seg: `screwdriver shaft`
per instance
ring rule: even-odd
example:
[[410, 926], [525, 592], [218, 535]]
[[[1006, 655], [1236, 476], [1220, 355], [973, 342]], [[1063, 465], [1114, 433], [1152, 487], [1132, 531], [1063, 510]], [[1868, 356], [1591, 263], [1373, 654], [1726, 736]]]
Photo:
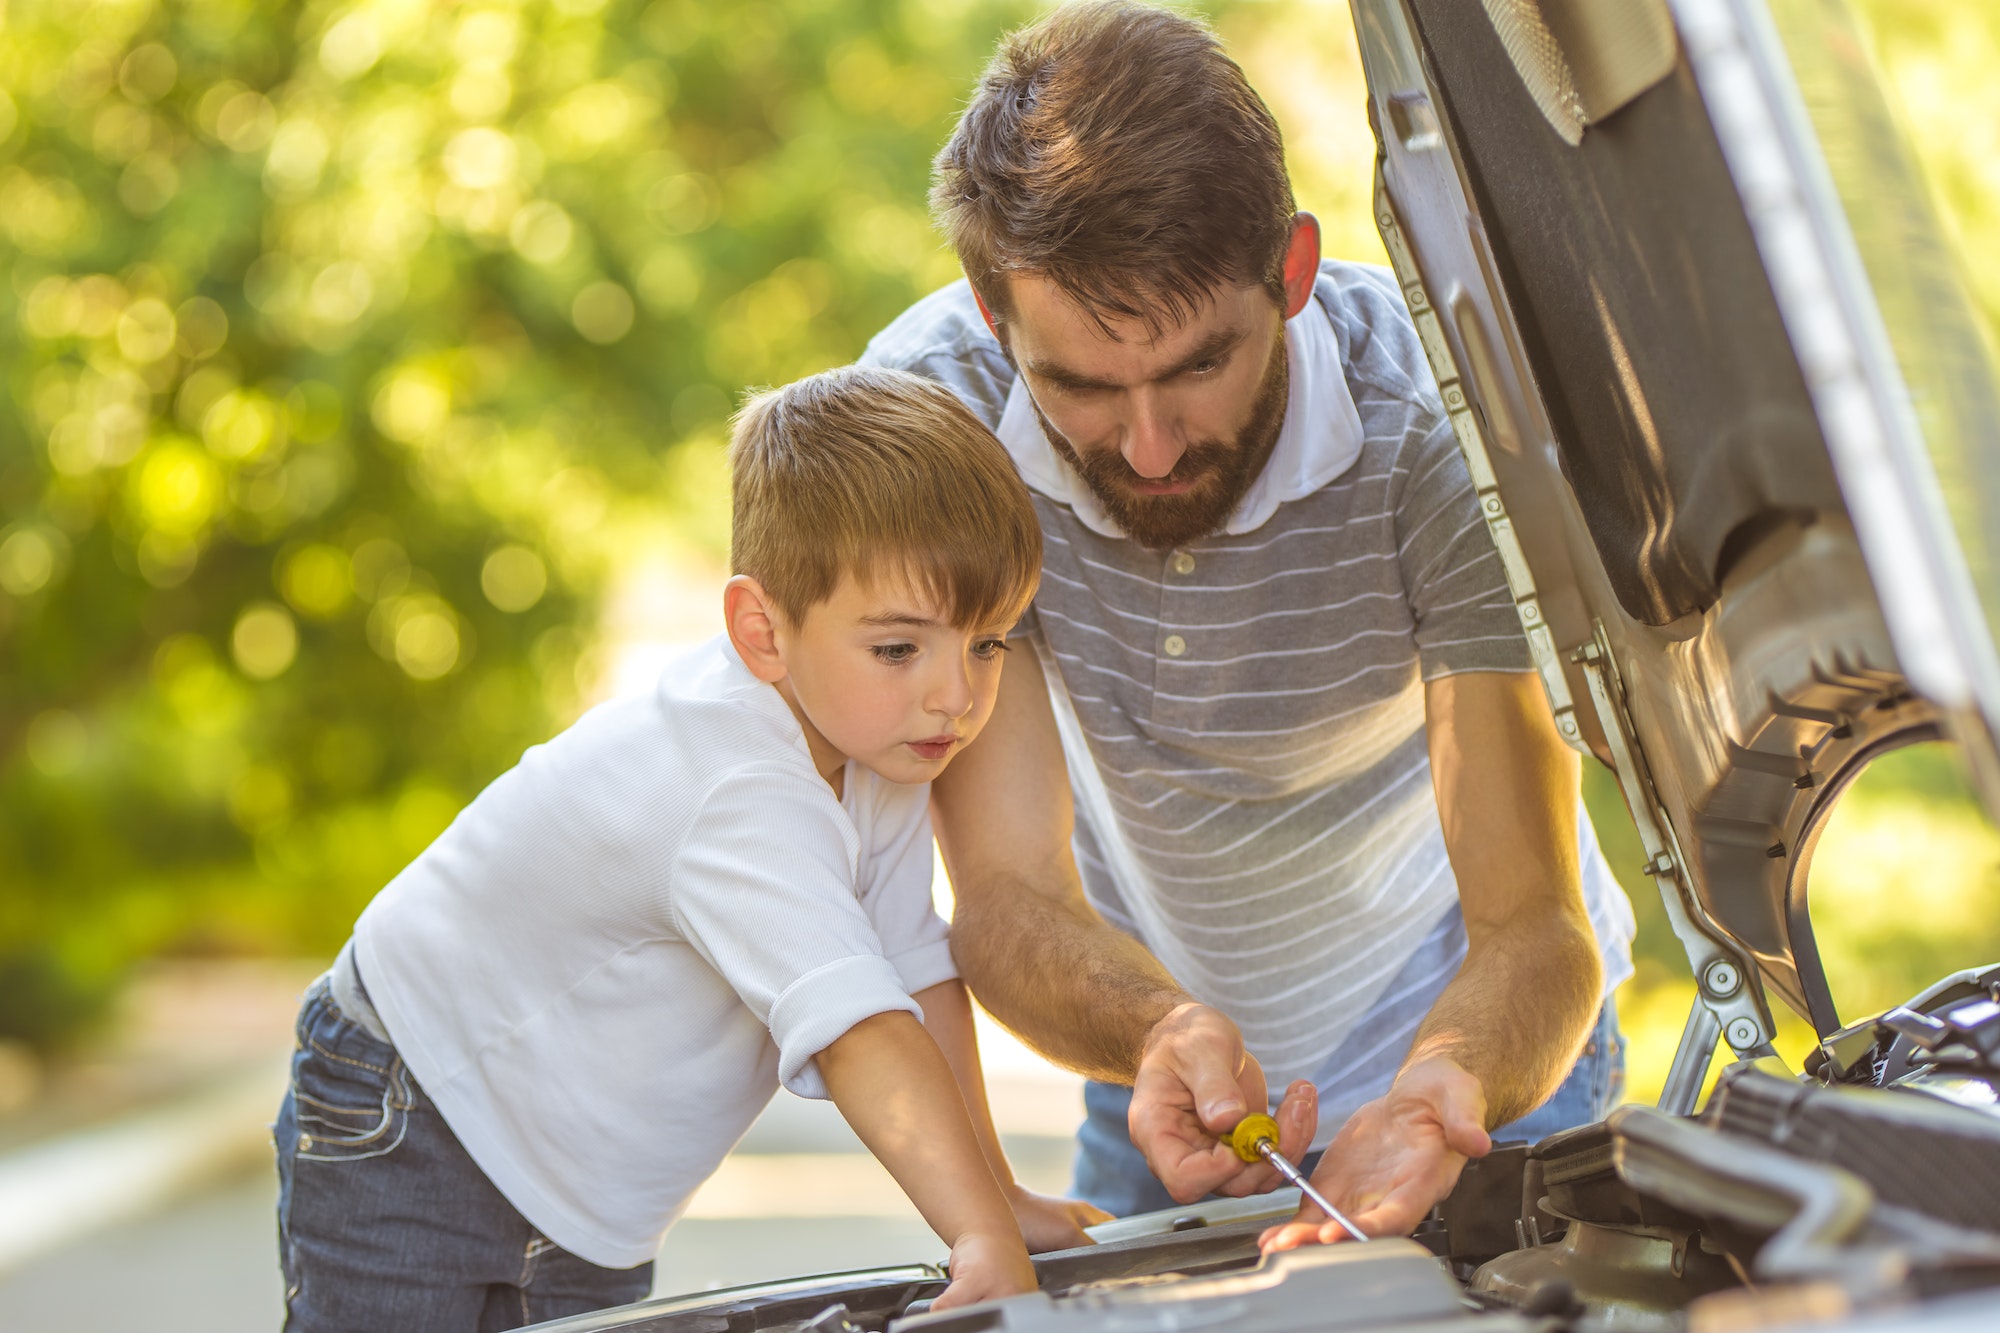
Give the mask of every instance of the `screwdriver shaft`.
[[1341, 1226], [1351, 1238], [1357, 1241], [1367, 1241], [1369, 1237], [1317, 1190], [1304, 1175], [1266, 1139], [1261, 1139], [1256, 1146], [1258, 1151], [1286, 1180], [1300, 1189], [1303, 1195], [1318, 1207], [1332, 1220]]

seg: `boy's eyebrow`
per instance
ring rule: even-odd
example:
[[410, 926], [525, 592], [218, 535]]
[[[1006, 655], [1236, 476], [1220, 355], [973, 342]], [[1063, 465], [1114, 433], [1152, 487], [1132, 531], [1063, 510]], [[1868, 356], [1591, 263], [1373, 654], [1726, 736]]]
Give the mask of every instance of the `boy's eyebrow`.
[[[1153, 377], [1151, 382], [1164, 382], [1185, 373], [1203, 362], [1223, 357], [1241, 343], [1246, 335], [1243, 329], [1223, 329], [1210, 334], [1180, 359]], [[1072, 389], [1118, 389], [1126, 386], [1074, 371], [1058, 363], [1039, 359], [1031, 359], [1025, 363], [1025, 369], [1050, 382]]]
[[940, 623], [936, 619], [911, 612], [891, 610], [861, 617], [860, 624], [875, 626], [904, 626], [916, 628], [934, 628]]

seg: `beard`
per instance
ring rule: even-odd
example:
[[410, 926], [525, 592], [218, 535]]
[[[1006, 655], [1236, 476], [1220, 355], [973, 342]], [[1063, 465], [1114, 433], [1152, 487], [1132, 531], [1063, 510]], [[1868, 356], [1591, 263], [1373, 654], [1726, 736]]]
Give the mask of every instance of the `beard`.
[[1077, 451], [1035, 404], [1035, 412], [1052, 447], [1095, 496], [1110, 519], [1135, 542], [1149, 549], [1163, 550], [1181, 546], [1219, 531], [1268, 460], [1282, 428], [1289, 388], [1286, 348], [1281, 326], [1247, 421], [1233, 441], [1210, 439], [1191, 442], [1168, 475], [1150, 480], [1192, 485], [1181, 494], [1147, 495], [1132, 488], [1140, 479], [1117, 449]]

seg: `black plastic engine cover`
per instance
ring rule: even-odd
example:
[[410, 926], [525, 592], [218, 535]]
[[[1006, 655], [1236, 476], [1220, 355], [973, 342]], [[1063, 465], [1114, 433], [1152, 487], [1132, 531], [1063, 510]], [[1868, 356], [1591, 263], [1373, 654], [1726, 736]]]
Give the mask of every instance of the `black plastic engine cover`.
[[1754, 1139], [1798, 1158], [1841, 1167], [1864, 1180], [1880, 1200], [1961, 1226], [2000, 1234], [2000, 1117], [1945, 1102], [1912, 1089], [1827, 1088], [1781, 1079], [1745, 1065], [1726, 1072], [1703, 1117], [1722, 1133]]

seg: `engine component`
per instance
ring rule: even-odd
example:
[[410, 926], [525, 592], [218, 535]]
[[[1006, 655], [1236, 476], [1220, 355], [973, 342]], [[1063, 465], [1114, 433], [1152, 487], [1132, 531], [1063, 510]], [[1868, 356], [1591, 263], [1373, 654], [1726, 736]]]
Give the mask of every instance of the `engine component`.
[[1227, 1326], [1231, 1333], [1335, 1333], [1339, 1330], [1433, 1329], [1464, 1324], [1483, 1333], [1529, 1333], [1542, 1323], [1511, 1312], [1476, 1313], [1429, 1252], [1410, 1240], [1382, 1239], [1366, 1244], [1311, 1247], [1274, 1255], [1250, 1271], [1173, 1282], [1078, 1292], [1064, 1300], [1040, 1293], [894, 1321], [890, 1333], [1099, 1333], [1107, 1328], [1167, 1333]]

